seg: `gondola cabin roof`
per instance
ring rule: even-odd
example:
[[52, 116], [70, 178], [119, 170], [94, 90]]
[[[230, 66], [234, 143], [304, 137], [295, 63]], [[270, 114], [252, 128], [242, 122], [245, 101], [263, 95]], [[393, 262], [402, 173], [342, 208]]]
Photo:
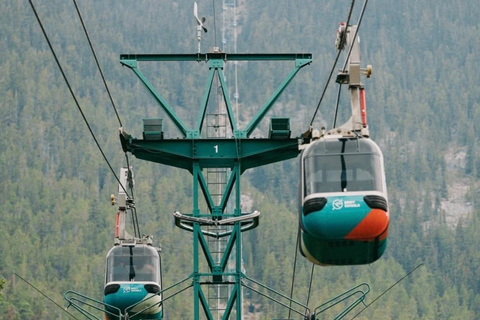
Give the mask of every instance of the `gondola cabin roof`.
[[375, 142], [368, 138], [346, 138], [339, 136], [334, 137], [323, 137], [313, 142], [306, 148], [303, 156], [306, 157], [314, 155], [327, 155], [350, 154], [371, 154], [382, 155], [381, 150]]
[[131, 245], [119, 245], [115, 246], [108, 252], [107, 257], [118, 256], [131, 256], [129, 255], [138, 256], [158, 256], [158, 249], [152, 246], [148, 245], [141, 244], [141, 245], [138, 244], [130, 246]]

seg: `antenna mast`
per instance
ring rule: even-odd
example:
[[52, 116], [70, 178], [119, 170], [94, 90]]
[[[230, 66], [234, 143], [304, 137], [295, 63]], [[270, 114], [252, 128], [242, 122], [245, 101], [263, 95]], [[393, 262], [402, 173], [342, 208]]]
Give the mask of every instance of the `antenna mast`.
[[200, 53], [201, 53], [201, 42], [202, 30], [206, 33], [207, 33], [207, 29], [203, 26], [203, 23], [207, 20], [205, 19], [207, 18], [203, 17], [200, 19], [199, 20], [198, 13], [198, 9], [197, 2], [194, 2], [194, 16], [196, 20], [197, 24], [197, 37], [198, 47], [197, 52]]

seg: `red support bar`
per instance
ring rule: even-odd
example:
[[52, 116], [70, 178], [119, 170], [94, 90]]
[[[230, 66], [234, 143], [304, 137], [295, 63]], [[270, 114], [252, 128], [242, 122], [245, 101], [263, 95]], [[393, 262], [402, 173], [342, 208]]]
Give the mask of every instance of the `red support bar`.
[[365, 92], [364, 88], [360, 88], [360, 99], [361, 109], [362, 125], [365, 129], [367, 126], [367, 122], [366, 105]]
[[117, 212], [116, 216], [115, 231], [115, 238], [118, 238], [119, 236], [119, 228], [120, 216], [120, 212]]

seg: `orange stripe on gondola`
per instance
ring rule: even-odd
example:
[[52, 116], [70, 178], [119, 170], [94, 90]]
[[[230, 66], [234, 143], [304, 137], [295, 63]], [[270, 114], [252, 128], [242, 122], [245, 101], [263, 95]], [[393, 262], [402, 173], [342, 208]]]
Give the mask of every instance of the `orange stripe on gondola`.
[[384, 211], [380, 209], [372, 209], [366, 217], [349, 233], [347, 235], [345, 239], [361, 241], [372, 241], [379, 236], [379, 240], [382, 240], [386, 238], [388, 234], [389, 213]]

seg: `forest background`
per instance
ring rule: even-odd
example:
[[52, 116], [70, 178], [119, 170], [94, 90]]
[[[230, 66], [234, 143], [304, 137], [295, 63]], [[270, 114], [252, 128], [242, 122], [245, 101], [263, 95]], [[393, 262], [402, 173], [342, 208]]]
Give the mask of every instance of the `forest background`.
[[[480, 6], [474, 1], [413, 1], [370, 0], [360, 28], [362, 63], [374, 65], [373, 78], [365, 80], [371, 137], [382, 147], [385, 158], [391, 217], [388, 247], [382, 259], [368, 266], [315, 268], [309, 305], [313, 307], [361, 282], [368, 282], [372, 288], [367, 304], [418, 265], [424, 264], [359, 315], [357, 319], [480, 319], [480, 235], [479, 231], [480, 177], [479, 127], [480, 117], [480, 21]], [[2, 137], [0, 141], [0, 218], [0, 277], [5, 279], [0, 298], [0, 319], [69, 319], [68, 315], [17, 277], [16, 272], [63, 306], [62, 294], [70, 289], [101, 299], [105, 255], [113, 243], [115, 208], [110, 205], [109, 196], [117, 191], [117, 183], [95, 145], [65, 85], [27, 0], [4, 2], [0, 9], [0, 117]], [[119, 64], [120, 53], [196, 53], [197, 43], [192, 1], [152, 1], [85, 0], [78, 3], [126, 130], [140, 138], [142, 118], [162, 117], [159, 108], [131, 72]], [[312, 52], [313, 64], [302, 69], [268, 116], [291, 117], [293, 136], [306, 131], [335, 58], [334, 36], [339, 22], [345, 21], [351, 1], [238, 1], [237, 52], [247, 53], [282, 52]], [[247, 275], [287, 294], [291, 286], [297, 230], [298, 159], [247, 171], [242, 179], [243, 193], [262, 214], [260, 226], [244, 235], [244, 262]], [[118, 124], [72, 2], [53, 0], [34, 3], [89, 123], [115, 171], [126, 164], [118, 138]], [[130, 158], [135, 171], [137, 205], [142, 231], [153, 236], [163, 249], [164, 286], [168, 286], [186, 277], [192, 269], [191, 237], [173, 225], [172, 211], [191, 212], [191, 175], [187, 172]], [[157, 89], [184, 119], [190, 123], [195, 119], [204, 89], [205, 65], [149, 65], [145, 72]], [[240, 123], [244, 123], [255, 113], [291, 69], [291, 64], [239, 64]], [[216, 45], [232, 50], [231, 40], [221, 42], [221, 2], [199, 1], [199, 14], [207, 18], [208, 33], [203, 35], [202, 52]], [[312, 267], [304, 258], [297, 261], [294, 298], [305, 302]], [[337, 86], [331, 84], [313, 125], [332, 127]], [[166, 319], [192, 319], [191, 294], [165, 304]], [[285, 310], [258, 299], [250, 319], [285, 317]], [[339, 123], [349, 111], [348, 91], [343, 91]], [[166, 123], [166, 134], [174, 138], [173, 125]], [[360, 1], [353, 12], [353, 22], [360, 15]], [[263, 123], [257, 134], [265, 136], [268, 123]], [[216, 33], [213, 26], [213, 2], [216, 10]]]

